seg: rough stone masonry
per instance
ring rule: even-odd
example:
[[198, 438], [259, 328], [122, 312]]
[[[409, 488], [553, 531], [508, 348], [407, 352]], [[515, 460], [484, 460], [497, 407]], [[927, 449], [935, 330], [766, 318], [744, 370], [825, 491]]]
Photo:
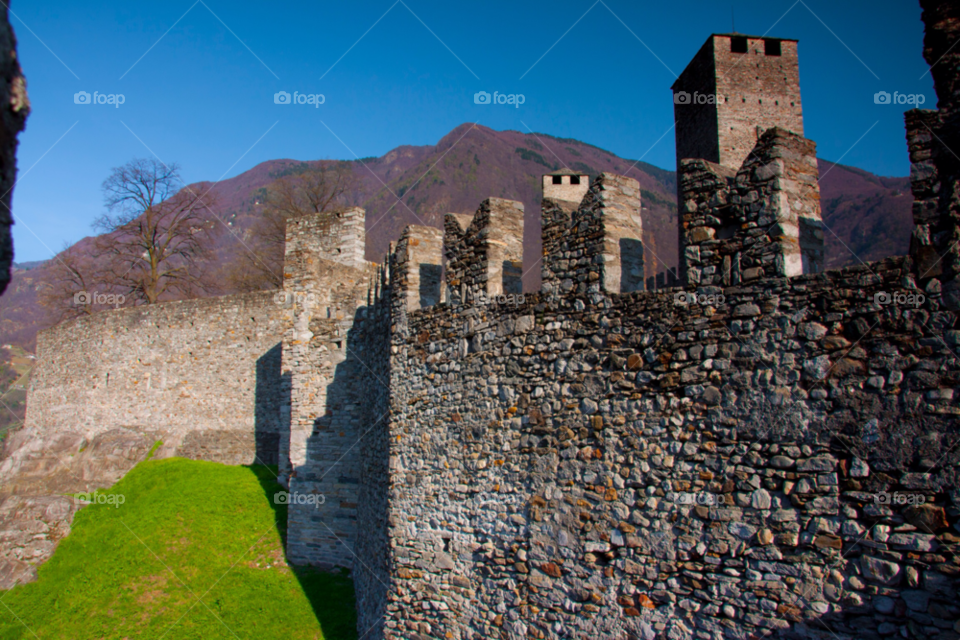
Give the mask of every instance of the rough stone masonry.
[[[359, 478], [357, 539], [340, 541], [356, 580], [361, 633], [378, 638], [747, 638], [777, 634], [821, 638], [960, 638], [958, 531], [960, 439], [956, 390], [960, 374], [956, 297], [957, 165], [945, 141], [956, 140], [958, 8], [925, 2], [925, 57], [933, 66], [941, 110], [907, 114], [917, 228], [910, 256], [821, 273], [823, 242], [814, 144], [786, 122], [763, 127], [735, 167], [696, 157], [680, 161], [682, 289], [627, 293], [618, 252], [622, 213], [640, 211], [635, 185], [621, 175], [601, 174], [581, 202], [543, 200], [543, 290], [515, 304], [469, 302], [504, 288], [489, 264], [498, 249], [462, 242], [465, 226], [476, 226], [476, 237], [497, 237], [511, 224], [509, 203], [492, 199], [481, 205], [473, 221], [448, 215], [445, 242], [447, 303], [427, 308], [410, 305], [407, 274], [420, 267], [404, 251], [392, 254], [374, 303], [359, 311], [348, 339], [370, 394], [352, 416], [363, 452], [354, 473]], [[316, 460], [317, 471], [331, 472], [331, 460]]]
[[[482, 202], [475, 215], [447, 214], [443, 230], [408, 226], [381, 267], [358, 262], [355, 244], [338, 263], [309, 218], [289, 226], [283, 299], [289, 306], [268, 337], [282, 338], [276, 441], [282, 479], [292, 492], [326, 499], [289, 505], [288, 558], [294, 562], [351, 568], [357, 593], [358, 635], [367, 638], [671, 638], [960, 638], [960, 491], [958, 271], [960, 267], [960, 163], [950, 149], [960, 149], [960, 7], [924, 0], [925, 50], [939, 98], [938, 111], [911, 111], [906, 118], [916, 225], [909, 255], [834, 271], [822, 271], [823, 235], [814, 143], [804, 137], [793, 71], [777, 77], [779, 65], [796, 65], [796, 42], [714, 35], [682, 77], [712, 77], [725, 107], [678, 122], [678, 133], [712, 151], [679, 158], [681, 287], [643, 292], [639, 187], [631, 178], [604, 173], [589, 185], [578, 201], [543, 198], [542, 291], [522, 294], [518, 288], [523, 205], [495, 197]], [[82, 361], [53, 370], [54, 354], [41, 351], [35, 398], [52, 397], [61, 386], [89, 402], [109, 402], [104, 387]], [[122, 341], [142, 340], [132, 314], [155, 314], [166, 323], [141, 323], [144, 332], [189, 333], [193, 316], [160, 311], [119, 311], [107, 326], [129, 328]], [[740, 88], [716, 76], [744, 54], [764, 67], [763, 82]], [[106, 350], [121, 349], [121, 339], [74, 323], [49, 334]], [[355, 241], [362, 238], [362, 211], [350, 210], [339, 228]], [[256, 361], [257, 348], [248, 345], [228, 360], [238, 371]], [[163, 402], [152, 388], [123, 391], [131, 402]], [[207, 377], [221, 365], [215, 356], [195, 361], [194, 375]], [[76, 407], [59, 424], [85, 423]]]

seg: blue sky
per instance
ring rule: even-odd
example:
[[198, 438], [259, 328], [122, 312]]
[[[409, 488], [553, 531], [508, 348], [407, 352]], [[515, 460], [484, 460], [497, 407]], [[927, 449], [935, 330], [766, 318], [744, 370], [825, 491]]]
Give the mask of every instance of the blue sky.
[[[20, 180], [14, 191], [16, 261], [40, 260], [91, 233], [90, 222], [103, 211], [100, 185], [112, 168], [138, 156], [179, 163], [188, 182], [232, 177], [268, 159], [291, 158], [302, 160], [378, 156], [401, 144], [433, 144], [460, 123], [475, 122], [496, 129], [530, 130], [583, 140], [623, 156], [674, 169], [671, 84], [710, 33], [731, 31], [731, 5], [740, 33], [799, 39], [805, 134], [818, 143], [819, 156], [885, 175], [908, 175], [902, 114], [908, 105], [874, 104], [874, 93], [924, 94], [926, 108], [935, 108], [935, 93], [921, 53], [923, 33], [919, 6], [910, 1], [839, 2], [822, 0], [642, 2], [624, 0], [454, 3], [429, 0], [387, 0], [368, 2], [261, 2], [206, 0], [83, 3], [50, 0], [40, 3], [13, 2], [11, 14], [33, 109], [19, 147]], [[473, 104], [477, 91], [525, 95], [521, 106]], [[324, 95], [321, 106], [274, 104], [275, 92]], [[123, 94], [123, 104], [74, 104], [74, 93]]]

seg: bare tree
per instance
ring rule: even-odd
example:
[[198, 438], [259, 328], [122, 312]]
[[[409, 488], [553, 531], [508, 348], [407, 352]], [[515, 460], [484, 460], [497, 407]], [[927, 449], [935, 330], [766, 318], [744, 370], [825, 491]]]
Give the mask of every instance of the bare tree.
[[101, 277], [105, 285], [117, 290], [137, 303], [155, 304], [163, 298], [194, 296], [202, 289], [202, 268], [209, 257], [213, 224], [204, 213], [216, 205], [209, 191], [200, 192], [183, 186], [177, 164], [167, 165], [154, 159], [137, 159], [115, 169], [102, 185], [107, 212], [95, 221], [94, 228], [107, 233], [95, 239], [95, 248], [103, 263]]
[[346, 205], [359, 185], [359, 180], [349, 162], [338, 162], [315, 167], [301, 165], [295, 173], [278, 178], [267, 187], [261, 203], [262, 215], [246, 235], [245, 241], [246, 249], [240, 252], [229, 276], [232, 286], [242, 291], [280, 288], [283, 283], [283, 260], [286, 222], [289, 218], [311, 214], [329, 214], [322, 217], [322, 221], [328, 224], [335, 219], [334, 211]]
[[125, 301], [122, 295], [106, 291], [101, 282], [96, 265], [92, 259], [81, 251], [65, 245], [62, 251], [42, 267], [43, 275], [38, 294], [39, 303], [47, 308], [53, 322], [57, 323], [79, 316], [92, 314], [106, 308], [123, 305]]

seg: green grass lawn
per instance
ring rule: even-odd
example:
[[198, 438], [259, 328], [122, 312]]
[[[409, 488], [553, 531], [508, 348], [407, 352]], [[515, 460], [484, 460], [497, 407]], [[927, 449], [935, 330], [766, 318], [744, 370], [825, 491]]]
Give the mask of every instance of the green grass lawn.
[[286, 506], [273, 504], [272, 495], [279, 490], [273, 471], [266, 467], [241, 467], [175, 458], [141, 463], [104, 494], [118, 496], [80, 509], [75, 518], [70, 535], [61, 542], [53, 557], [39, 569], [39, 581], [0, 593], [0, 640], [29, 639], [111, 639], [142, 638], [174, 640], [225, 638], [229, 639], [356, 639], [353, 588], [349, 576], [287, 566], [281, 540], [286, 522]]

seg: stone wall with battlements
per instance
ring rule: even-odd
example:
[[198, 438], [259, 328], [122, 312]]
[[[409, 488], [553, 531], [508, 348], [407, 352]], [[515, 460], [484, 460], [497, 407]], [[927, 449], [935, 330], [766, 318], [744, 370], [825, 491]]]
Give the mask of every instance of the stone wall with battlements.
[[472, 219], [454, 214], [446, 214], [444, 225], [444, 251], [447, 262], [445, 270], [445, 282], [448, 299], [456, 304], [466, 300], [476, 300], [485, 296], [496, 296], [521, 293], [523, 222], [524, 209], [521, 202], [489, 197], [482, 203]]
[[[608, 212], [633, 210], [631, 183], [624, 177], [603, 173], [580, 203], [543, 199], [543, 291], [504, 303], [483, 295], [502, 286], [485, 271], [488, 251], [481, 243], [464, 243], [464, 221], [448, 215], [448, 286], [464, 284], [474, 292], [431, 307], [411, 308], [410, 281], [390, 272], [351, 337], [388, 382], [375, 399], [384, 416], [363, 436], [357, 550], [374, 563], [354, 563], [360, 632], [376, 638], [737, 638], [785, 632], [811, 638], [960, 637], [960, 607], [953, 596], [960, 587], [960, 401], [960, 319], [947, 293], [956, 284], [948, 267], [938, 277], [911, 256], [826, 272], [811, 266], [823, 260], [814, 143], [777, 127], [763, 132], [739, 170], [697, 159], [680, 164], [683, 287], [627, 294], [607, 270], [616, 265], [607, 229]], [[953, 233], [953, 185], [929, 180], [952, 168], [907, 119], [918, 199], [919, 247], [941, 243]]]
[[[897, 258], [839, 271], [789, 277], [775, 271], [735, 283], [625, 294], [609, 290], [599, 273], [581, 289], [528, 295], [523, 304], [446, 304], [409, 311], [402, 280], [390, 281], [365, 315], [379, 320], [356, 334], [357, 345], [381, 344], [370, 360], [389, 377], [386, 419], [361, 440], [362, 459], [376, 461], [360, 473], [360, 492], [378, 507], [360, 511], [358, 548], [376, 564], [355, 564], [361, 631], [379, 638], [739, 637], [789, 629], [821, 638], [878, 638], [907, 629], [920, 637], [960, 638], [954, 623], [960, 611], [952, 595], [960, 585], [960, 476], [960, 411], [954, 389], [960, 381], [958, 321], [931, 280], [921, 290], [912, 260]], [[568, 242], [584, 248], [583, 265], [604, 255], [593, 228], [584, 224]], [[594, 199], [588, 196], [578, 212], [561, 203], [544, 202], [544, 221], [583, 218]], [[747, 173], [740, 182], [762, 184], [769, 178]], [[382, 346], [388, 309], [391, 347]], [[746, 244], [739, 230], [727, 242]]]
[[[956, 314], [943, 308], [939, 297], [910, 286], [911, 264], [900, 258], [840, 272], [790, 278], [769, 277], [722, 289], [723, 304], [678, 304], [675, 291], [530, 298], [521, 307], [443, 306], [415, 311], [397, 325], [390, 360], [390, 417], [378, 437], [388, 445], [389, 470], [361, 477], [361, 487], [386, 492], [387, 511], [360, 522], [361, 538], [388, 530], [389, 555], [380, 568], [353, 566], [356, 577], [386, 596], [360, 618], [371, 625], [386, 610], [382, 638], [638, 637], [723, 637], [788, 628], [820, 629], [821, 622], [842, 638], [871, 638], [912, 625], [921, 636], [956, 637], [958, 574], [958, 410], [954, 390], [960, 379]], [[883, 296], [924, 301], [914, 308], [880, 304]]]
[[576, 203], [545, 199], [543, 207], [543, 256], [541, 272], [543, 290], [552, 293], [582, 293], [596, 289], [601, 284], [607, 290], [620, 293], [644, 289], [641, 206], [639, 185], [636, 180], [610, 173], [601, 173], [580, 202]]
[[[519, 295], [523, 205], [494, 197], [483, 201], [474, 216], [447, 214], [442, 233], [410, 226], [381, 265], [332, 259], [313, 219], [290, 222], [284, 290], [272, 298], [258, 294], [108, 313], [43, 333], [32, 418], [57, 429], [57, 397], [66, 397], [66, 416], [93, 424], [133, 400], [165, 412], [177, 399], [156, 394], [184, 389], [189, 371], [204, 387], [176, 419], [211, 424], [214, 415], [257, 416], [246, 403], [257, 391], [241, 373], [254, 365], [278, 373], [278, 457], [291, 494], [287, 553], [291, 562], [351, 568], [358, 611], [358, 637], [394, 640], [562, 638], [723, 639], [774, 635], [841, 640], [904, 637], [960, 640], [960, 432], [959, 172], [946, 147], [960, 138], [959, 8], [925, 0], [925, 56], [933, 68], [940, 110], [908, 114], [907, 135], [916, 205], [911, 255], [824, 273], [814, 145], [796, 124], [766, 123], [758, 110], [738, 112], [754, 125], [754, 135], [732, 140], [741, 161], [685, 157], [679, 165], [681, 286], [642, 291], [640, 196], [636, 180], [603, 172], [579, 201], [543, 198], [543, 291]], [[778, 40], [779, 57], [759, 39], [747, 38], [740, 60], [752, 60], [791, 96], [791, 73], [778, 77], [777, 56], [795, 67], [795, 42]], [[53, 337], [117, 357], [126, 384], [116, 398], [103, 361], [53, 347]], [[191, 370], [179, 351], [160, 349], [174, 337], [195, 361]], [[163, 361], [166, 375], [132, 375]], [[242, 401], [222, 393], [244, 379]], [[799, 93], [795, 105], [773, 105], [799, 118]], [[254, 359], [257, 339], [271, 356]], [[756, 89], [746, 79], [742, 105]], [[137, 420], [163, 418], [149, 408]]]
[[680, 274], [682, 283], [704, 287], [731, 285], [768, 275], [792, 276], [822, 271], [823, 265], [823, 237], [815, 146], [813, 142], [782, 129], [772, 128], [762, 135], [747, 161], [738, 171], [702, 160], [683, 160], [679, 169], [678, 188], [681, 194], [679, 240], [681, 256]]

